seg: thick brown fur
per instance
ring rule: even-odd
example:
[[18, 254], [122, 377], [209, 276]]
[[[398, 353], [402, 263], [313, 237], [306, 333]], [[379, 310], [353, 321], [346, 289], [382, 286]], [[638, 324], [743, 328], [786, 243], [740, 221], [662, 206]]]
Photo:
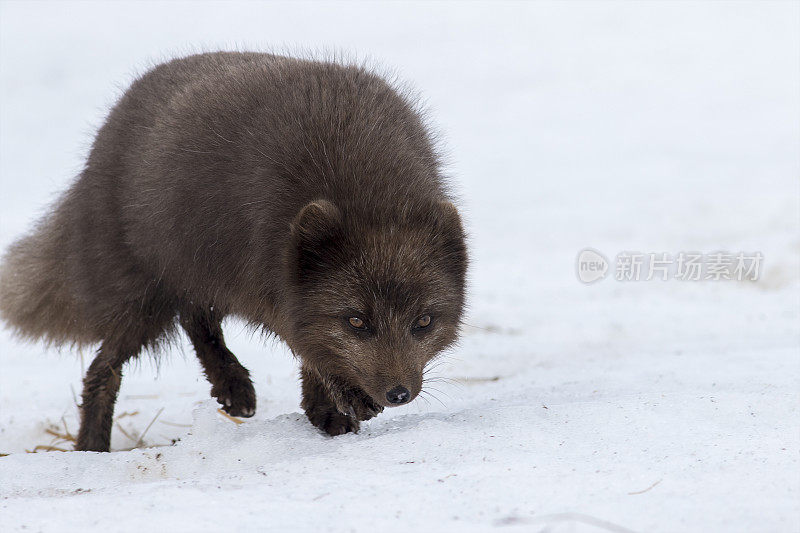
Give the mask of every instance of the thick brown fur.
[[[387, 391], [401, 385], [414, 397], [421, 391], [424, 366], [455, 340], [463, 306], [467, 253], [460, 218], [449, 198], [432, 140], [414, 105], [381, 77], [360, 67], [253, 53], [224, 53], [193, 55], [160, 65], [138, 79], [120, 99], [99, 131], [80, 177], [31, 233], [8, 248], [0, 272], [0, 317], [20, 336], [61, 345], [100, 345], [84, 381], [81, 426], [76, 449], [108, 451], [113, 410], [126, 361], [172, 337], [180, 324], [191, 340], [218, 401], [233, 415], [252, 416], [257, 400], [247, 371], [225, 345], [220, 322], [226, 316], [237, 316], [282, 338], [302, 362], [303, 407], [312, 423], [332, 435], [353, 431], [388, 405]], [[415, 326], [423, 315], [432, 317], [428, 327]], [[364, 321], [362, 330], [351, 327], [350, 317]]]

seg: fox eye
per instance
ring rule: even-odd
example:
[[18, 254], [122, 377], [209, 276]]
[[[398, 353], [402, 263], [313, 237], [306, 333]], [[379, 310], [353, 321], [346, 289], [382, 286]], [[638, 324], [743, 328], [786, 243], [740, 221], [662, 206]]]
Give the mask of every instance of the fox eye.
[[364, 321], [360, 318], [356, 317], [351, 317], [347, 320], [351, 327], [352, 327], [359, 330], [364, 330], [366, 329], [366, 325]]
[[424, 315], [419, 317], [415, 323], [412, 329], [418, 330], [427, 328], [431, 324], [432, 320], [431, 315]]

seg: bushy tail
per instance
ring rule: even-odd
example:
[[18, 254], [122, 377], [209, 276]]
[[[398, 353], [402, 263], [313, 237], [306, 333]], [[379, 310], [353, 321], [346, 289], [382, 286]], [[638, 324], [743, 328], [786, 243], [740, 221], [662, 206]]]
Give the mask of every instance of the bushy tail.
[[95, 342], [69, 289], [66, 260], [67, 252], [66, 225], [62, 223], [58, 207], [53, 214], [38, 223], [33, 232], [12, 244], [6, 252], [0, 265], [0, 319], [20, 337], [30, 340], [42, 340], [49, 344], [62, 345], [83, 345]]

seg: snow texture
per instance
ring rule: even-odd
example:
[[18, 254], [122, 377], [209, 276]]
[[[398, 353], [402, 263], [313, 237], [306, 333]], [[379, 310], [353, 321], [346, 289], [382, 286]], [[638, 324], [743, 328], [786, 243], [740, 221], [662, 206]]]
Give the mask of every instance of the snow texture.
[[[256, 416], [239, 425], [220, 415], [186, 341], [156, 362], [144, 359], [126, 371], [110, 453], [23, 453], [38, 446], [70, 447], [47, 432], [77, 432], [76, 395], [91, 355], [22, 344], [0, 333], [0, 453], [0, 521], [0, 531], [491, 531], [799, 531], [800, 521], [800, 6], [797, 2], [421, 4], [137, 3], [3, 3], [0, 9], [0, 244], [4, 247], [25, 230], [79, 171], [94, 132], [110, 105], [136, 73], [167, 57], [200, 50], [248, 48], [341, 55], [389, 67], [423, 94], [444, 144], [471, 238], [470, 309], [462, 340], [436, 371], [444, 378], [428, 398], [383, 413], [358, 433], [330, 439], [311, 427], [300, 411], [296, 364], [282, 344], [252, 336], [235, 320], [225, 324], [230, 345], [254, 376], [260, 404]], [[577, 281], [574, 258], [586, 246], [613, 257], [619, 252], [760, 251], [765, 258], [758, 282], [617, 281], [612, 277], [588, 286]]]

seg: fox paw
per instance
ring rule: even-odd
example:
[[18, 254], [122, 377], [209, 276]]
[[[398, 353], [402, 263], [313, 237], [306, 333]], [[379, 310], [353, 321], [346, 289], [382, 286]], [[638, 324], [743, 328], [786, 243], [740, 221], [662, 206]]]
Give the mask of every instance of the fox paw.
[[306, 413], [312, 424], [326, 433], [331, 436], [337, 436], [352, 432], [357, 433], [360, 428], [360, 423], [356, 418], [339, 412], [336, 409], [332, 408], [311, 409]]
[[356, 433], [360, 430], [360, 421], [369, 420], [383, 411], [383, 407], [377, 404], [365, 393], [359, 389], [350, 389], [334, 395], [336, 397], [335, 401], [330, 403], [326, 401], [312, 406], [306, 410], [306, 414], [312, 424], [332, 436], [336, 436], [351, 432]]
[[230, 372], [219, 382], [214, 384], [211, 390], [211, 394], [221, 405], [223, 410], [231, 416], [242, 417], [251, 417], [255, 414], [256, 404], [256, 394], [248, 372], [244, 367], [239, 366], [236, 370]]
[[337, 405], [337, 409], [343, 414], [347, 415], [359, 421], [366, 421], [376, 416], [383, 411], [383, 407], [373, 401], [372, 398], [360, 389], [351, 389], [343, 395], [344, 400], [343, 405]]

